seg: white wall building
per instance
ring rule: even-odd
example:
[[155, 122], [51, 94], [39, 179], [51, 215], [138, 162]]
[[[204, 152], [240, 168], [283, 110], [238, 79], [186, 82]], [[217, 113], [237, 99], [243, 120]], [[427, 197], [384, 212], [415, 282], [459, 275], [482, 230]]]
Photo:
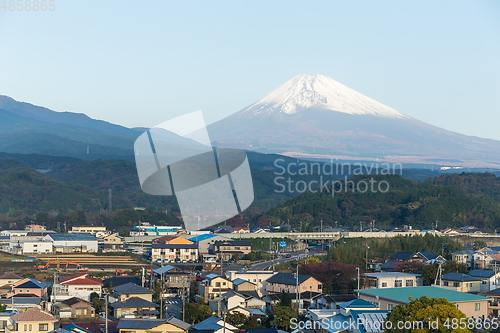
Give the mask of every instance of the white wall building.
[[266, 288], [267, 284], [267, 279], [279, 272], [265, 271], [226, 271], [226, 275], [229, 280], [233, 281], [238, 278], [251, 282], [257, 285], [257, 293], [262, 296], [267, 294]]
[[52, 234], [46, 235], [43, 239], [43, 241], [48, 242], [52, 242], [55, 253], [62, 252], [98, 252], [98, 239], [94, 236], [90, 234], [84, 233], [75, 233], [73, 234]]

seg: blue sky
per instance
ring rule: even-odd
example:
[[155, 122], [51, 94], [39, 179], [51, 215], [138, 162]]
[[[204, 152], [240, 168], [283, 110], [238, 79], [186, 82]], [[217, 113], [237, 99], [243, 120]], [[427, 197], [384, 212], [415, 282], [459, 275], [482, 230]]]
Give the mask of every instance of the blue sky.
[[0, 94], [60, 111], [82, 112], [92, 117], [128, 126], [152, 126], [181, 114], [201, 109], [208, 124], [243, 108], [298, 74], [324, 74], [374, 99], [422, 121], [465, 134], [500, 139], [500, 2], [496, 1], [345, 1], [216, 1], [55, 1], [54, 12], [0, 11]]

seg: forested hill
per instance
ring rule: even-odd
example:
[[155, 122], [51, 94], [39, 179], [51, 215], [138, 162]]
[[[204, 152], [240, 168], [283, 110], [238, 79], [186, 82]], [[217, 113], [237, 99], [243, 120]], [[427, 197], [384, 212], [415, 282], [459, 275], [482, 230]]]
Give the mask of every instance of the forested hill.
[[[268, 219], [285, 221], [290, 220], [292, 226], [298, 226], [302, 222], [304, 227], [318, 226], [318, 220], [323, 220], [324, 225], [334, 225], [335, 221], [340, 225], [357, 229], [363, 220], [366, 229], [370, 221], [375, 220], [376, 227], [383, 228], [407, 224], [419, 229], [433, 229], [434, 223], [438, 220], [438, 228], [455, 227], [470, 225], [491, 230], [500, 229], [500, 204], [495, 190], [499, 180], [495, 175], [475, 174], [468, 174], [464, 173], [431, 178], [421, 182], [404, 179], [398, 175], [374, 176], [375, 180], [379, 181], [386, 180], [390, 185], [389, 191], [382, 193], [378, 191], [363, 193], [349, 191], [337, 193], [333, 196], [325, 191], [316, 193], [305, 192], [272, 209], [266, 214], [258, 217], [263, 220]], [[350, 179], [356, 182], [361, 180], [370, 181], [368, 176], [357, 176]]]

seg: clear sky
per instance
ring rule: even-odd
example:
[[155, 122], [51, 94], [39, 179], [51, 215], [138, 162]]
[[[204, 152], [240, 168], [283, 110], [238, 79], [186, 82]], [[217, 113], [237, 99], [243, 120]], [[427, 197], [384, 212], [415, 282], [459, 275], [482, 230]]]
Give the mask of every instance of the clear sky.
[[500, 1], [183, 1], [128, 1], [54, 0], [55, 10], [43, 12], [0, 10], [0, 94], [60, 111], [82, 112], [92, 117], [127, 126], [152, 126], [187, 112], [202, 110], [208, 124], [243, 108], [298, 74], [324, 74], [374, 99], [422, 121], [465, 134], [500, 140]]

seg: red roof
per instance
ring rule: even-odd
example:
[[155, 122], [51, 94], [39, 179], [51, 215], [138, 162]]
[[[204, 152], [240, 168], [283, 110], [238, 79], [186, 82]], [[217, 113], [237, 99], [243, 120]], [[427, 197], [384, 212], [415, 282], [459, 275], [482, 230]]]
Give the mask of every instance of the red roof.
[[61, 280], [60, 279], [60, 284], [67, 285], [101, 285], [103, 284], [101, 280], [96, 278], [89, 277], [86, 273], [83, 273], [65, 278]]

